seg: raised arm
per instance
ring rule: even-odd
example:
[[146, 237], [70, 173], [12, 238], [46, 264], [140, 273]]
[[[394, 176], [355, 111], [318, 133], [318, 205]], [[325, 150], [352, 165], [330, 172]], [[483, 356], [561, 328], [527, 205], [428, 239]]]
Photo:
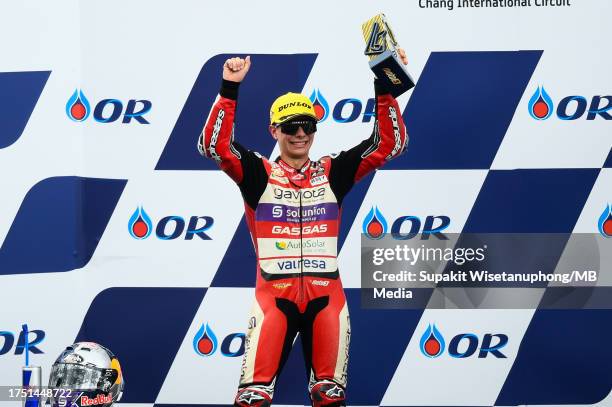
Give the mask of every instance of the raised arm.
[[408, 138], [400, 109], [397, 102], [378, 80], [375, 80], [376, 108], [376, 119], [371, 136], [356, 146], [333, 157], [330, 172], [330, 183], [339, 203], [349, 191], [353, 185], [370, 172], [382, 166], [387, 162], [403, 153], [407, 146]]
[[198, 150], [203, 156], [214, 159], [222, 170], [228, 174], [239, 186], [244, 198], [251, 207], [255, 207], [266, 183], [267, 175], [261, 156], [243, 147], [234, 140], [234, 123], [240, 82], [243, 80], [251, 65], [250, 56], [245, 59], [239, 58], [231, 58], [226, 61], [223, 68], [223, 79], [219, 95], [210, 112], [204, 128], [198, 139]]

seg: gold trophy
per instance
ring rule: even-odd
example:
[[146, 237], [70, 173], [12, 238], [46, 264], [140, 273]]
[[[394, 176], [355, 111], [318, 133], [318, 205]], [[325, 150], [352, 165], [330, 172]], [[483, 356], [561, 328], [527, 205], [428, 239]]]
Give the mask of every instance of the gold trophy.
[[407, 71], [397, 52], [398, 44], [384, 14], [380, 13], [362, 24], [362, 30], [366, 44], [365, 55], [369, 57], [369, 66], [375, 74], [378, 79], [384, 82], [386, 86], [395, 98], [415, 86], [415, 82]]

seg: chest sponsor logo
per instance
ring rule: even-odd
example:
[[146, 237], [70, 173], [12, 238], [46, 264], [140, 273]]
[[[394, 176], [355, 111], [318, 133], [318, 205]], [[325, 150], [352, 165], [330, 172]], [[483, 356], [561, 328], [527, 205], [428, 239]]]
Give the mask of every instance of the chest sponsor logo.
[[313, 221], [317, 219], [317, 216], [326, 215], [327, 209], [323, 206], [316, 206], [307, 208], [291, 207], [285, 207], [285, 210], [283, 214], [283, 206], [276, 206], [272, 207], [272, 216], [275, 218], [280, 218], [285, 217], [289, 220], [296, 219], [298, 222], [301, 216], [303, 222]]
[[305, 199], [321, 198], [325, 196], [325, 188], [321, 186], [321, 188], [309, 190], [292, 190], [277, 188], [273, 189], [274, 198], [279, 199], [286, 199], [299, 200], [300, 198]]
[[282, 177], [285, 175], [284, 172], [277, 164], [273, 163], [272, 162], [271, 171], [271, 175]]
[[328, 179], [326, 175], [320, 175], [322, 176], [318, 176], [311, 178], [311, 185], [314, 185], [312, 186], [323, 184], [328, 182]]
[[327, 266], [325, 260], [313, 259], [302, 259], [298, 260], [288, 260], [276, 263], [280, 271], [292, 271], [301, 269], [303, 265], [304, 268], [317, 269], [325, 269]]
[[[293, 227], [276, 225], [272, 227], [272, 234], [286, 234], [296, 236], [300, 236], [300, 227]], [[301, 230], [301, 235], [307, 235], [319, 233], [323, 233], [327, 232], [327, 224], [323, 224], [319, 225], [309, 226], [304, 226]]]
[[299, 249], [321, 249], [325, 247], [325, 241], [317, 239], [307, 239], [309, 240], [297, 241], [279, 241], [275, 242], [275, 246], [278, 250]]

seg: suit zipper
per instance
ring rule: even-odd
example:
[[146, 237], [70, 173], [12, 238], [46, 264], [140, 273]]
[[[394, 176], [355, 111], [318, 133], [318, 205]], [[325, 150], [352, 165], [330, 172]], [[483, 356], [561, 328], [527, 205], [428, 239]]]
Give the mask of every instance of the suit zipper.
[[302, 195], [301, 191], [303, 186], [299, 185], [300, 197], [300, 209], [299, 213], [300, 219], [300, 286], [299, 295], [298, 299], [299, 303], [302, 303], [304, 299], [304, 281], [303, 283], [304, 274], [303, 276], [304, 270], [303, 243], [303, 219], [302, 214], [303, 210], [302, 205]]

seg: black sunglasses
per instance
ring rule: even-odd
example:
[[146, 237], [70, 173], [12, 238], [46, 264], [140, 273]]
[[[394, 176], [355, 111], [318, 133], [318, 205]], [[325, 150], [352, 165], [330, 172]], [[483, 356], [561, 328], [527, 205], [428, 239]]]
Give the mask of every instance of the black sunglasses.
[[309, 120], [305, 120], [301, 121], [289, 121], [281, 124], [276, 127], [280, 127], [281, 131], [286, 134], [292, 136], [297, 134], [299, 128], [301, 127], [306, 134], [311, 134], [317, 131], [316, 122]]

